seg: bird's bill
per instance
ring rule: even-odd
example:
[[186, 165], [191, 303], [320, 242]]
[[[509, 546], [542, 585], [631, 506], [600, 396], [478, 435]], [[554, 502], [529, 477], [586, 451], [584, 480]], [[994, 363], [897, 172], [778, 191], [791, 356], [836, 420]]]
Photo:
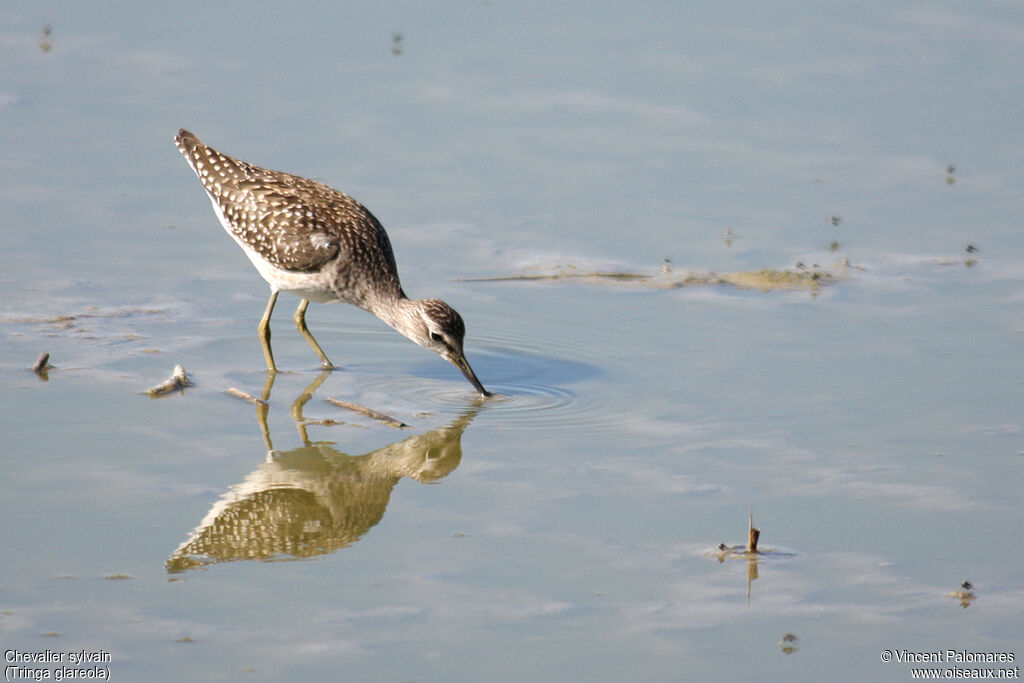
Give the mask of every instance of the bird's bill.
[[476, 376], [464, 355], [459, 356], [449, 359], [452, 364], [456, 366], [476, 389], [482, 397], [490, 397], [492, 394], [486, 390]]

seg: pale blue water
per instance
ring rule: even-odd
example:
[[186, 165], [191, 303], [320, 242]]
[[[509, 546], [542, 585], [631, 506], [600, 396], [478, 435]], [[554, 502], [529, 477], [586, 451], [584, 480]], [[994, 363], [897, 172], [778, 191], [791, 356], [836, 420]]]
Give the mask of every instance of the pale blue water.
[[[0, 646], [6, 651], [109, 651], [112, 680], [909, 680], [911, 664], [879, 661], [882, 650], [1024, 653], [1019, 519], [1024, 515], [1024, 242], [1021, 238], [1024, 11], [1010, 3], [894, 5], [490, 3], [317, 6], [24, 3], [0, 9], [0, 435], [0, 513], [5, 559], [0, 574]], [[468, 321], [467, 354], [485, 386], [506, 396], [477, 410], [471, 389], [456, 371], [354, 308], [312, 306], [308, 324], [342, 371], [331, 374], [303, 410], [306, 418], [344, 420], [337, 426], [309, 425], [307, 450], [289, 411], [316, 374], [316, 359], [288, 320], [295, 301], [282, 297], [273, 330], [279, 367], [266, 425], [278, 459], [271, 463], [254, 407], [224, 393], [229, 386], [259, 395], [265, 379], [255, 327], [266, 300], [265, 285], [221, 229], [171, 138], [182, 125], [231, 156], [326, 181], [363, 201], [388, 226], [408, 293], [446, 298]], [[472, 282], [458, 279], [572, 268], [656, 272], [668, 257], [675, 272], [820, 266], [845, 278], [812, 294], [558, 282]], [[163, 566], [214, 509], [252, 494], [265, 506], [234, 509], [257, 533], [348, 545], [297, 561], [230, 560], [172, 574]], [[718, 543], [742, 544], [751, 506], [766, 549], [748, 593], [748, 563], [711, 556]], [[197, 384], [184, 394], [153, 401], [142, 393], [182, 363]], [[360, 402], [412, 424], [397, 431], [328, 405], [326, 396]], [[27, 370], [45, 349], [56, 367], [44, 383]], [[448, 433], [444, 454], [410, 445], [432, 434]], [[950, 596], [966, 578], [978, 596], [966, 609]], [[799, 636], [791, 655], [778, 645], [786, 632]], [[327, 519], [352, 524], [330, 537]], [[460, 435], [443, 431], [469, 415]], [[261, 481], [280, 497], [260, 499]]]

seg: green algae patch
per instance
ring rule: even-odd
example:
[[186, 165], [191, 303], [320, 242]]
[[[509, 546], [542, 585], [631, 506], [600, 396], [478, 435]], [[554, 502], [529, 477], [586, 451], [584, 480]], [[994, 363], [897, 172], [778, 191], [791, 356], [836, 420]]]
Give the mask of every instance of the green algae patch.
[[798, 271], [762, 269], [755, 271], [745, 271], [721, 275], [721, 281], [742, 289], [754, 289], [766, 292], [780, 290], [814, 290], [832, 281], [831, 275], [822, 271]]

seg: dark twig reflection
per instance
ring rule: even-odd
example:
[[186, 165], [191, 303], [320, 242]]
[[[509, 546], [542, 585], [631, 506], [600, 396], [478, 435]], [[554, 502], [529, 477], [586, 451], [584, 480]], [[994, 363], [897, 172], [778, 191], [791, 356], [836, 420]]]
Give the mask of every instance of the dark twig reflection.
[[425, 483], [440, 480], [456, 469], [462, 458], [461, 435], [481, 408], [476, 404], [448, 426], [413, 436], [372, 452], [355, 456], [342, 453], [324, 442], [310, 443], [302, 410], [329, 374], [325, 371], [294, 401], [291, 409], [303, 446], [282, 452], [275, 451], [266, 420], [273, 376], [269, 377], [255, 411], [267, 450], [267, 460], [221, 497], [187, 539], [164, 564], [168, 572], [175, 573], [219, 563], [240, 560], [276, 560], [306, 558], [330, 553], [356, 542], [383, 518], [393, 488], [403, 476]]

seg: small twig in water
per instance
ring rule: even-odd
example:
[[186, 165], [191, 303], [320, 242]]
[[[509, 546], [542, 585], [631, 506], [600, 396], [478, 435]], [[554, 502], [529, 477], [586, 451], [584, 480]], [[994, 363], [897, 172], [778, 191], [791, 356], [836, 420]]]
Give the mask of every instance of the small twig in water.
[[182, 366], [176, 365], [170, 378], [161, 383], [149, 389], [147, 392], [150, 397], [158, 397], [172, 392], [178, 390], [182, 390], [187, 387], [192, 386], [192, 383]]
[[234, 397], [245, 400], [257, 405], [267, 405], [267, 402], [250, 394], [233, 387], [226, 389], [226, 393]]
[[336, 406], [347, 409], [377, 420], [389, 426], [402, 429], [411, 427], [409, 425], [389, 416], [359, 405], [354, 403], [332, 398], [327, 398], [326, 401]]
[[753, 554], [757, 554], [757, 545], [760, 533], [760, 529], [753, 527], [753, 517], [752, 510], [751, 508], [748, 524], [748, 539], [745, 552]]
[[49, 353], [45, 352], [42, 352], [33, 366], [31, 371], [41, 376], [45, 374], [48, 368], [49, 358]]

